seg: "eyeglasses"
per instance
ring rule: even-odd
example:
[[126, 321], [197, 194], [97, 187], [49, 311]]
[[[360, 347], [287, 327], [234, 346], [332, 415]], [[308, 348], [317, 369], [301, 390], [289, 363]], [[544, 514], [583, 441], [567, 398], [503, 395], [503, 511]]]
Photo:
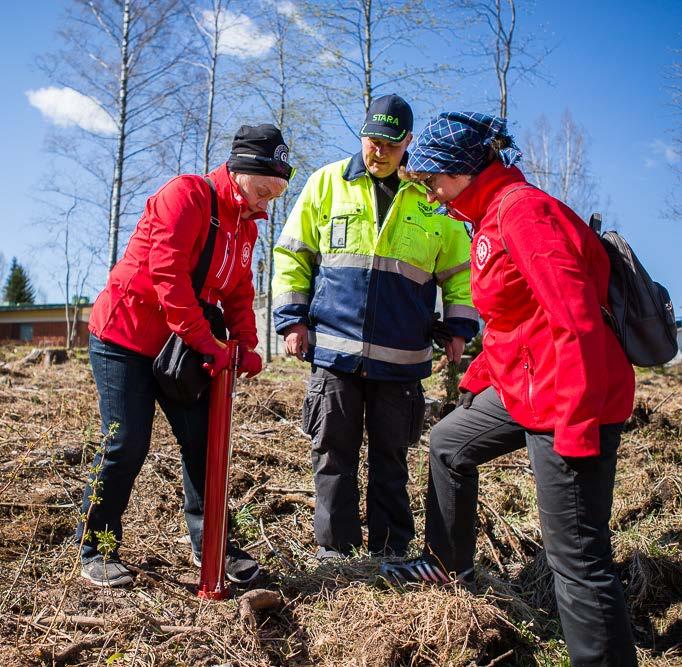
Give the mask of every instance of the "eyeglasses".
[[433, 187], [432, 180], [436, 174], [431, 174], [428, 176], [418, 181], [422, 185], [423, 185], [427, 192], [433, 193]]
[[292, 179], [298, 170], [296, 168], [281, 160], [253, 154], [235, 154], [235, 157], [242, 157], [249, 158], [268, 165], [272, 170], [280, 176], [288, 180]]

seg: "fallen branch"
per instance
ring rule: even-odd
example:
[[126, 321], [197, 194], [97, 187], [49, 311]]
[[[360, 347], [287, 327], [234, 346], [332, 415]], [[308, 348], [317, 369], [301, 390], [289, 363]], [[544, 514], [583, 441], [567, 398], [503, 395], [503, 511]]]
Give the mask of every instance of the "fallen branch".
[[283, 496], [283, 500], [286, 502], [302, 504], [314, 510], [315, 508], [315, 500], [311, 498], [297, 494], [287, 494]]
[[53, 666], [60, 666], [78, 657], [82, 651], [100, 646], [111, 639], [115, 633], [111, 632], [104, 635], [93, 637], [88, 637], [80, 641], [71, 643], [59, 652], [55, 651], [55, 647], [47, 648], [43, 647], [39, 647], [36, 652], [39, 658]]
[[279, 593], [263, 589], [255, 589], [244, 594], [239, 600], [239, 612], [241, 621], [246, 626], [253, 629], [256, 625], [255, 611], [275, 608], [280, 606], [282, 601]]
[[498, 656], [488, 663], [483, 667], [492, 667], [500, 663], [504, 660], [514, 654], [514, 649], [511, 649]]
[[0, 502], [0, 507], [27, 509], [33, 508], [54, 509], [68, 509], [78, 506], [74, 503], [57, 504], [39, 503], [4, 502]]
[[650, 415], [655, 413], [671, 398], [677, 393], [678, 389], [676, 388], [666, 396], [650, 411]]
[[504, 524], [509, 527], [516, 537], [523, 543], [524, 540], [529, 542], [539, 549], [543, 547], [530, 537], [522, 532], [496, 511], [487, 503], [480, 498], [478, 500], [480, 505], [486, 509]]
[[297, 567], [282, 554], [270, 541], [265, 533], [263, 521], [261, 516], [259, 519], [259, 524], [261, 535], [263, 539], [272, 553], [278, 556], [283, 563], [290, 569], [297, 572], [299, 571]]
[[269, 486], [265, 487], [268, 492], [280, 494], [302, 494], [315, 495], [315, 490], [311, 489], [303, 488], [292, 488]]
[[[82, 628], [99, 628], [117, 624], [117, 622], [98, 617], [75, 615], [59, 614], [59, 615], [40, 619], [41, 624], [63, 623], [71, 627]], [[149, 624], [153, 626], [153, 629], [165, 634], [192, 633], [201, 633], [209, 631], [206, 627], [200, 626], [180, 626], [163, 624], [153, 619], [148, 619]], [[126, 624], [131, 623], [127, 619]]]

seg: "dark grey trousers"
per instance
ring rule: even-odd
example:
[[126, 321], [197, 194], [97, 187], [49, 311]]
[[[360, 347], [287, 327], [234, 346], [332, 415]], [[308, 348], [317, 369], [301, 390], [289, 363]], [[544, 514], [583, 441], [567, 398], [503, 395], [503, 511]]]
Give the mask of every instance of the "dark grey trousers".
[[399, 383], [364, 379], [360, 375], [343, 373], [313, 366], [303, 409], [303, 428], [312, 439], [312, 462], [316, 492], [316, 501], [314, 521], [315, 536], [319, 545], [345, 552], [362, 545], [358, 480], [359, 456], [365, 426], [368, 434], [368, 481], [366, 501], [368, 532], [368, 547], [371, 552], [403, 555], [414, 536], [414, 524], [407, 491], [408, 474], [407, 457], [408, 444], [418, 441], [424, 416], [424, 397], [420, 382]]
[[527, 445], [536, 484], [540, 522], [548, 563], [553, 573], [558, 609], [572, 665], [576, 667], [627, 667], [638, 664], [621, 584], [613, 568], [609, 528], [617, 455], [622, 425], [605, 425], [600, 428], [601, 452], [597, 457], [562, 457], [553, 450], [553, 434], [530, 432], [512, 420], [495, 391], [491, 387], [475, 397], [470, 409], [459, 407], [433, 428], [430, 443], [430, 469], [426, 523], [426, 546], [448, 570], [464, 581], [472, 581], [476, 538], [475, 529], [478, 488], [478, 465]]

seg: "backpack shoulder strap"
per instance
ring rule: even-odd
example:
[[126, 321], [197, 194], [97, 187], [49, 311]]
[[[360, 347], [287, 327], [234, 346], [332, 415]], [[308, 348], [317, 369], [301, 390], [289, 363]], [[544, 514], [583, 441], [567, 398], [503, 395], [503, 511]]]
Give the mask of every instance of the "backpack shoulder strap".
[[195, 294], [198, 300], [203, 288], [209, 269], [214, 249], [217, 232], [220, 225], [218, 214], [218, 200], [215, 185], [209, 177], [203, 177], [210, 189], [211, 201], [211, 215], [208, 235], [192, 277], [192, 283]]
[[498, 232], [505, 252], [509, 252], [502, 233], [501, 224], [501, 214], [502, 206], [507, 198], [514, 193], [524, 189], [536, 189], [534, 185], [526, 184], [512, 189], [505, 193], [500, 202], [498, 209], [497, 216], [497, 220]]

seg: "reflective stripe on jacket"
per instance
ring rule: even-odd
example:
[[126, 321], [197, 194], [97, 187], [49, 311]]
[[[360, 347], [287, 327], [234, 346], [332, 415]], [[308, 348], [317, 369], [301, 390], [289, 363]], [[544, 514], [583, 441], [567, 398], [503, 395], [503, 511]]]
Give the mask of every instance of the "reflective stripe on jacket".
[[314, 173], [308, 180], [287, 221], [275, 249], [274, 320], [279, 334], [293, 324], [304, 323], [309, 327], [310, 361], [319, 366], [354, 373], [362, 363], [363, 377], [407, 381], [430, 376], [432, 354], [431, 329], [438, 284], [442, 289], [444, 316], [452, 333], [470, 339], [478, 329], [478, 317], [471, 303], [469, 262], [470, 242], [463, 225], [433, 212], [437, 206], [427, 204], [422, 186], [402, 182], [380, 229], [376, 225], [376, 203], [373, 183], [364, 166], [361, 153], [326, 166]]
[[623, 422], [631, 413], [634, 395], [634, 372], [612, 330], [604, 323], [601, 308], [606, 306], [610, 263], [598, 238], [570, 208], [539, 189], [528, 185], [519, 169], [496, 162], [487, 168], [449, 205], [454, 216], [474, 222], [475, 234], [471, 248], [473, 301], [485, 322], [482, 353], [476, 358], [461, 381], [461, 387], [478, 393], [492, 384], [515, 421], [533, 431], [554, 431], [554, 449], [563, 456], [590, 456], [599, 454], [599, 425]]
[[[203, 353], [211, 351], [213, 338], [192, 287], [192, 274], [208, 234], [211, 211], [210, 188], [199, 175], [183, 175], [172, 179], [147, 201], [145, 210], [129, 242], [124, 255], [111, 271], [106, 286], [95, 301], [88, 328], [99, 338], [151, 357], [156, 356], [173, 330], [189, 345]], [[251, 347], [256, 347], [257, 337], [253, 308], [254, 288], [252, 282], [251, 259], [258, 228], [253, 220], [241, 219], [242, 197], [226, 166], [221, 166], [208, 174], [216, 186], [220, 221], [210, 267], [201, 296], [210, 303], [221, 302], [230, 336]]]

